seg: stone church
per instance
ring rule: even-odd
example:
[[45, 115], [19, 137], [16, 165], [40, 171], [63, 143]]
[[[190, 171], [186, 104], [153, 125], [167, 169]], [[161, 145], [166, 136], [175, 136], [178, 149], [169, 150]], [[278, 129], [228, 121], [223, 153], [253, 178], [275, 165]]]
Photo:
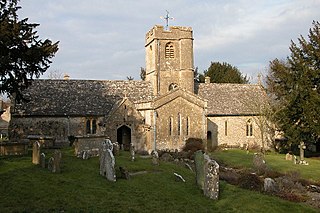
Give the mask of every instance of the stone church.
[[169, 30], [165, 30], [162, 26], [154, 26], [146, 35], [145, 41], [146, 63], [146, 79], [141, 81], [127, 80], [73, 80], [68, 78], [57, 80], [35, 80], [25, 95], [31, 101], [21, 104], [14, 104], [12, 111], [12, 117], [10, 127], [10, 137], [19, 140], [36, 135], [51, 137], [57, 142], [68, 142], [71, 136], [83, 141], [87, 141], [87, 146], [108, 137], [113, 141], [117, 141], [127, 149], [132, 143], [137, 150], [172, 149], [181, 149], [188, 138], [201, 138], [208, 149], [220, 145], [237, 146], [261, 144], [261, 134], [256, 121], [259, 111], [252, 103], [257, 103], [265, 97], [265, 93], [261, 85], [241, 84], [221, 84], [211, 83], [208, 77], [205, 83], [195, 83], [194, 78], [193, 45], [193, 33], [191, 27], [183, 27], [171, 26]]

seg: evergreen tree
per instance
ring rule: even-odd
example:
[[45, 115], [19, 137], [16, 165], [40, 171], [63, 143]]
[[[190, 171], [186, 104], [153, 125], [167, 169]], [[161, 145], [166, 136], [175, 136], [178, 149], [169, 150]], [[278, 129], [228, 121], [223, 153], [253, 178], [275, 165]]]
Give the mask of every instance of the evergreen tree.
[[17, 11], [22, 7], [18, 6], [18, 0], [0, 0], [0, 79], [1, 77], [0, 89], [0, 93], [15, 97], [16, 101], [24, 100], [21, 92], [28, 87], [34, 77], [38, 78], [42, 74], [48, 69], [51, 62], [51, 59], [58, 50], [58, 42], [53, 44], [51, 40], [47, 39], [43, 41], [39, 37], [35, 28], [40, 24], [29, 23], [27, 18], [18, 21]]
[[225, 62], [222, 63], [218, 62], [211, 62], [211, 64], [208, 70], [204, 71], [204, 74], [199, 74], [198, 81], [200, 82], [204, 82], [205, 78], [205, 76], [209, 76], [210, 78], [210, 82], [215, 83], [235, 83], [244, 84], [249, 83], [249, 81], [246, 76], [243, 76], [237, 67], [231, 65]]
[[319, 118], [320, 112], [320, 23], [313, 21], [313, 28], [309, 29], [308, 41], [301, 35], [297, 44], [292, 41], [290, 47], [291, 55], [285, 60], [276, 59], [270, 62], [269, 73], [267, 79], [268, 90], [274, 100], [273, 104], [274, 112], [274, 120], [280, 130], [284, 131], [285, 136], [289, 139], [289, 142], [297, 144], [302, 141], [309, 143], [314, 143], [319, 142], [320, 134], [320, 122]]

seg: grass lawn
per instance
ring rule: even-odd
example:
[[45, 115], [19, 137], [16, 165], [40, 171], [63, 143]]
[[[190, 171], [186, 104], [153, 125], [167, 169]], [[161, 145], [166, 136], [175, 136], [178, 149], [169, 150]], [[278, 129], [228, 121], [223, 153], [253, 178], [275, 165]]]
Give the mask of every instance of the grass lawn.
[[[63, 153], [61, 174], [54, 174], [31, 163], [31, 156], [17, 157], [0, 157], [0, 212], [225, 212], [297, 212], [319, 212], [303, 204], [286, 201], [282, 199], [235, 187], [224, 182], [220, 182], [220, 197], [218, 201], [214, 201], [205, 197], [195, 184], [195, 174], [188, 169], [169, 163], [161, 162], [160, 166], [153, 166], [150, 159], [137, 158], [136, 162], [131, 162], [128, 153], [122, 152], [116, 159], [117, 166], [125, 166], [130, 172], [141, 171], [149, 171], [146, 173], [134, 176], [129, 180], [120, 179], [115, 182], [109, 182], [99, 174], [99, 161], [97, 157], [86, 160], [82, 160], [73, 156], [73, 149], [64, 149]], [[186, 179], [186, 183], [176, 181], [173, 172], [179, 173]]]
[[[284, 174], [290, 172], [299, 172], [302, 178], [317, 182], [320, 182], [320, 160], [308, 158], [304, 158], [309, 164], [308, 166], [304, 165], [293, 164], [292, 161], [286, 161], [284, 154], [273, 153], [269, 153], [265, 155], [265, 159], [267, 166], [273, 170]], [[252, 165], [253, 159], [253, 151], [247, 154], [245, 150], [233, 149], [227, 150], [218, 150], [212, 153], [211, 152], [211, 156], [219, 161], [224, 163], [230, 166], [241, 168], [252, 168], [253, 164]]]

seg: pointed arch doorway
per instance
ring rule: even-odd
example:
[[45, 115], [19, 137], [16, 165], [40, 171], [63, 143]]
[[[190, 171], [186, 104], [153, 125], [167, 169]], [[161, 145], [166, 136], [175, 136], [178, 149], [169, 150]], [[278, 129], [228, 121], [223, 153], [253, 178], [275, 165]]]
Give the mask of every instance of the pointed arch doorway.
[[119, 146], [123, 145], [124, 149], [124, 150], [128, 150], [130, 149], [131, 139], [131, 130], [128, 126], [124, 125], [123, 125], [117, 129], [117, 142], [121, 145]]

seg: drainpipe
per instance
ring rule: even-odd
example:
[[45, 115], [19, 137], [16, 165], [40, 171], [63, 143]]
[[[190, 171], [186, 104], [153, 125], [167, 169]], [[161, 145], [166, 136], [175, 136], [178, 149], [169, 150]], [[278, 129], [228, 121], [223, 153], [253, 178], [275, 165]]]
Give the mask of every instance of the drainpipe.
[[154, 131], [154, 141], [153, 150], [156, 150], [157, 146], [156, 148], [156, 135], [157, 137], [156, 129], [156, 125], [157, 113], [158, 112], [154, 111], [154, 129], [153, 127]]

